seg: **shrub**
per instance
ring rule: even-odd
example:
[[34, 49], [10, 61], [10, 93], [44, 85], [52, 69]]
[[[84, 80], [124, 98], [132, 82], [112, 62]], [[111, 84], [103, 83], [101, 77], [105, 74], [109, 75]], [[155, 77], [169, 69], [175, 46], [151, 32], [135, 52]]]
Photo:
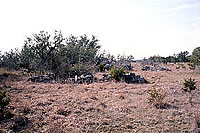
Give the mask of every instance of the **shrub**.
[[98, 71], [100, 72], [104, 72], [105, 70], [105, 66], [104, 68], [105, 65], [104, 64], [100, 64], [98, 67]]
[[192, 63], [190, 63], [188, 64], [190, 69], [193, 70], [195, 69], [195, 65]]
[[198, 129], [200, 133], [200, 112], [197, 112], [195, 115], [194, 120], [197, 131]]
[[84, 74], [85, 75], [91, 74], [92, 70], [92, 66], [91, 66], [88, 64], [83, 64], [79, 63], [81, 64], [74, 64], [74, 65], [70, 70], [70, 77], [75, 77], [76, 75], [80, 76]]
[[191, 91], [196, 89], [196, 85], [194, 84], [196, 84], [195, 79], [189, 78], [190, 79], [186, 79], [183, 84], [184, 84], [184, 89], [185, 87], [184, 91], [188, 92], [192, 92]]
[[6, 106], [9, 104], [10, 100], [10, 99], [7, 95], [7, 90], [3, 89], [5, 90], [0, 90], [0, 112], [6, 111], [5, 110]]
[[176, 69], [180, 69], [180, 66], [176, 66]]
[[109, 75], [110, 73], [111, 78], [117, 81], [120, 81], [122, 77], [123, 77], [125, 73], [124, 69], [119, 67], [117, 70], [114, 65], [111, 69]]
[[166, 93], [161, 91], [161, 89], [156, 89], [155, 87], [148, 92], [149, 97], [146, 99], [148, 99], [148, 103], [151, 104], [152, 104], [157, 108], [163, 108], [161, 107], [165, 105], [164, 104], [163, 101], [166, 96]]

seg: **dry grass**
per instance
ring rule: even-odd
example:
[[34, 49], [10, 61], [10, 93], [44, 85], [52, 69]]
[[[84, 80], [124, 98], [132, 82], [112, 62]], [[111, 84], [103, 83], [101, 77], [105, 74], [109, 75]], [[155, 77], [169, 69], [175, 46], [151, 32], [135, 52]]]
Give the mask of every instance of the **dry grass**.
[[[89, 85], [83, 84], [54, 84], [34, 83], [26, 82], [26, 80], [18, 81], [14, 82], [15, 89], [9, 89], [8, 95], [12, 97], [10, 107], [10, 108], [17, 117], [22, 116], [25, 124], [21, 126], [21, 129], [17, 127], [17, 131], [36, 132], [96, 132], [136, 132], [140, 133], [151, 132], [196, 132], [195, 116], [196, 110], [199, 110], [200, 104], [199, 90], [200, 84], [200, 75], [195, 71], [189, 70], [189, 68], [180, 69], [176, 70], [176, 65], [167, 65], [173, 72], [142, 72], [140, 69], [140, 64], [133, 64], [134, 72], [146, 78], [151, 83], [147, 84], [130, 84], [110, 82], [100, 83], [94, 83]], [[165, 98], [165, 102], [167, 105], [165, 109], [157, 109], [153, 106], [148, 104], [148, 92], [153, 86], [164, 89], [167, 93], [167, 97]], [[188, 94], [182, 91], [183, 85], [183, 81], [188, 77], [193, 77], [197, 82], [197, 88], [193, 93], [193, 107], [188, 102]], [[15, 130], [16, 122], [14, 117], [13, 119], [0, 121], [0, 128], [3, 131]], [[101, 76], [101, 74], [97, 74], [97, 78]]]

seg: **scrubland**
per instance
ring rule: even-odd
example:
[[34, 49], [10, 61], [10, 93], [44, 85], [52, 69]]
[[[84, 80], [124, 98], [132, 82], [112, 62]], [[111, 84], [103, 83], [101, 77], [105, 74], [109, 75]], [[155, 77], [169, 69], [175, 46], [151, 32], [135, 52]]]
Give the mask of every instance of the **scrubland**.
[[[123, 82], [116, 82], [112, 81], [106, 82], [95, 82], [91, 84], [62, 84], [58, 83], [54, 84], [46, 83], [37, 83], [27, 82], [28, 76], [23, 76], [19, 73], [12, 75], [19, 75], [14, 78], [1, 83], [8, 86], [8, 94], [11, 99], [8, 109], [14, 116], [8, 119], [0, 120], [0, 132], [33, 132], [58, 133], [67, 132], [85, 132], [89, 133], [96, 132], [111, 132], [116, 133], [120, 132], [147, 133], [169, 132], [174, 133], [185, 132], [197, 132], [197, 126], [198, 112], [200, 109], [200, 74], [198, 70], [190, 70], [186, 63], [184, 68], [177, 69], [177, 64], [162, 65], [172, 70], [170, 71], [141, 71], [141, 63], [132, 63], [133, 68], [133, 72], [145, 78], [149, 82], [146, 84], [127, 84]], [[148, 91], [154, 87], [159, 88], [167, 94], [164, 100], [165, 106], [162, 108], [157, 108], [151, 104], [148, 103]], [[190, 94], [183, 91], [183, 84], [184, 80], [191, 77], [197, 81], [197, 89], [192, 92], [192, 101], [188, 102]], [[100, 78], [103, 73], [97, 73], [95, 77]]]

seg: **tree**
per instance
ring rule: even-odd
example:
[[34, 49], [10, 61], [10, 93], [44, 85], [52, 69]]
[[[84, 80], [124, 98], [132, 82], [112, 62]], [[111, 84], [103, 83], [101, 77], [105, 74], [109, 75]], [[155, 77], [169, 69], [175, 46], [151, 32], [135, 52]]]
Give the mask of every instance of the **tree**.
[[20, 51], [19, 53], [18, 49], [12, 49], [8, 52], [5, 52], [2, 56], [1, 54], [0, 66], [8, 69], [13, 69], [18, 70], [20, 67]]
[[32, 37], [27, 37], [27, 38], [21, 52], [21, 66], [33, 71], [40, 70], [40, 71], [51, 70], [51, 65], [54, 54], [55, 54], [59, 47], [61, 47], [64, 39], [62, 33], [57, 31], [55, 31], [53, 36], [48, 33], [49, 32], [40, 31], [40, 33], [38, 34], [33, 34]]
[[187, 57], [189, 53], [188, 51], [183, 51], [182, 53], [182, 51], [178, 54], [177, 55], [178, 61], [181, 62], [188, 62], [188, 58]]
[[195, 65], [200, 65], [200, 47], [198, 47], [194, 49], [190, 58], [190, 61]]

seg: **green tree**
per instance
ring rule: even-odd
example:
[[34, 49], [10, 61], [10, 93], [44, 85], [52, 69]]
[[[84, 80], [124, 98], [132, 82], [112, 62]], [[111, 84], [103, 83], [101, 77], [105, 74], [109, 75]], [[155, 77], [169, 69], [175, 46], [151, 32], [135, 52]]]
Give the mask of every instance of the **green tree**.
[[183, 51], [182, 53], [182, 51], [178, 54], [177, 55], [178, 61], [181, 62], [188, 62], [188, 58], [187, 57], [189, 53], [188, 51]]
[[200, 65], [200, 47], [198, 47], [194, 49], [190, 58], [191, 63], [193, 63], [195, 65]]
[[2, 68], [3, 67], [9, 69], [16, 69], [16, 70], [20, 68], [20, 51], [19, 53], [18, 49], [12, 49], [8, 52], [6, 52], [2, 55], [1, 56], [0, 64]]
[[27, 69], [44, 71], [45, 70], [51, 70], [51, 67], [49, 63], [52, 62], [52, 58], [62, 43], [64, 39], [62, 33], [57, 31], [55, 31], [53, 36], [48, 33], [49, 32], [40, 31], [40, 33], [38, 34], [33, 34], [31, 37], [27, 37], [27, 38], [21, 52], [21, 65]]

